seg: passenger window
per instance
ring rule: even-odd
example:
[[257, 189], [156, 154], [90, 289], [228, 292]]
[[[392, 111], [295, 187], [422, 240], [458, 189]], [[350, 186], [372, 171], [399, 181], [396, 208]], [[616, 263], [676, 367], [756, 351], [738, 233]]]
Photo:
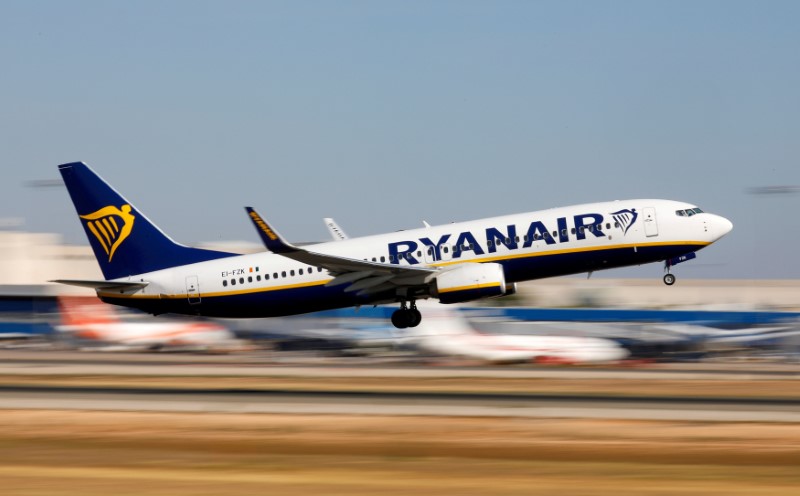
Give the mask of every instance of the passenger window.
[[292, 278], [295, 274], [295, 270], [290, 270], [290, 276], [292, 276]]
[[224, 287], [227, 287], [228, 283], [227, 280], [223, 280], [222, 282]]
[[270, 279], [270, 275], [269, 274], [265, 274], [264, 277], [265, 280], [269, 280]]
[[231, 281], [230, 281], [232, 286], [235, 286], [236, 285], [236, 281], [235, 279], [231, 279]]
[[281, 277], [284, 277], [284, 279], [287, 275], [288, 274], [284, 271], [281, 272]]
[[610, 229], [611, 228], [610, 223], [606, 223], [606, 229]]
[[251, 283], [253, 282], [253, 280], [252, 276], [248, 276], [248, 282]]
[[394, 261], [394, 256], [392, 255], [389, 256], [389, 261], [392, 262]]
[[273, 273], [273, 278], [276, 279], [278, 278], [278, 273], [276, 272], [277, 273]]
[[304, 271], [305, 270], [301, 268], [300, 270], [299, 268], [299, 275], [303, 275]]
[[242, 284], [244, 284], [244, 279], [243, 277], [239, 279], [239, 283]]
[[422, 256], [421, 251], [418, 251], [417, 254], [418, 257], [421, 257]]
[[488, 248], [489, 247], [493, 247], [494, 244], [492, 240], [491, 240], [487, 241]]
[[574, 228], [571, 229], [571, 234], [575, 235], [574, 234], [576, 233], [576, 229]]
[[446, 245], [443, 249], [444, 254], [445, 253], [446, 253], [450, 252], [447, 250], [449, 250], [447, 246]]
[[381, 263], [385, 263], [386, 260], [384, 256], [381, 256], [380, 259]]

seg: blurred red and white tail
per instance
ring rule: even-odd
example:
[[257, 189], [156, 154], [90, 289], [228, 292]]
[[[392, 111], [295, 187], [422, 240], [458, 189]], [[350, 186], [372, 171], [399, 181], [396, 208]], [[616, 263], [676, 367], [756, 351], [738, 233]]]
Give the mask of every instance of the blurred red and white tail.
[[233, 333], [221, 325], [211, 322], [205, 322], [150, 320], [143, 322], [128, 321], [119, 315], [114, 308], [95, 297], [59, 297], [62, 324], [56, 328], [75, 337], [85, 340], [98, 341], [117, 346], [124, 346], [133, 349], [153, 349], [189, 347], [203, 348], [208, 350], [231, 351], [244, 348], [243, 343], [237, 339]]
[[110, 324], [119, 322], [120, 320], [111, 306], [102, 302], [99, 298], [92, 296], [59, 296], [58, 301], [63, 326], [78, 327], [89, 324]]

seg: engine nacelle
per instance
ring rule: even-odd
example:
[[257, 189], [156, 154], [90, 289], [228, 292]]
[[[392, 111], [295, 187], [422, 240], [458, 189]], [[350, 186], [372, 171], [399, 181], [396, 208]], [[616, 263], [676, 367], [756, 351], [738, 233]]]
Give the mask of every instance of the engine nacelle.
[[504, 272], [502, 266], [496, 263], [486, 263], [482, 264], [463, 264], [454, 269], [443, 272], [436, 277], [435, 281], [434, 296], [438, 297], [441, 303], [459, 303], [484, 298], [501, 296], [507, 294]]

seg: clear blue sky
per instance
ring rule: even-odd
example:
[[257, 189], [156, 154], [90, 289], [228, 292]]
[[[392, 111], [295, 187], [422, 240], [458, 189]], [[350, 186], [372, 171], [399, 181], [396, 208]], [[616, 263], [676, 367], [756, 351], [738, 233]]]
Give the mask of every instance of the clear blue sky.
[[[599, 200], [647, 197], [685, 200], [732, 219], [735, 231], [676, 271], [679, 277], [800, 277], [800, 195], [748, 195], [747, 187], [800, 184], [800, 2], [662, 1], [540, 2], [388, 2], [8, 1], [0, 3], [0, 145], [3, 175], [0, 184], [0, 218], [24, 218], [24, 230], [62, 233], [69, 242], [86, 243], [64, 189], [29, 187], [28, 181], [57, 178], [56, 164], [83, 159], [175, 239], [185, 243], [222, 240], [258, 240], [241, 207], [253, 204], [293, 241], [325, 240], [322, 217], [333, 216], [353, 236], [420, 226], [422, 220], [441, 223]], [[660, 277], [660, 266], [611, 271], [608, 276]]]

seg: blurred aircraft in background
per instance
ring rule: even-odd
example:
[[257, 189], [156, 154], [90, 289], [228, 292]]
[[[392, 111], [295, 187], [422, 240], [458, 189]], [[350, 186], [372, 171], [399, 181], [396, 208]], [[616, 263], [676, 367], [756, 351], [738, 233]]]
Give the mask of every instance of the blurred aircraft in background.
[[744, 349], [755, 349], [769, 347], [779, 348], [787, 343], [794, 342], [793, 338], [800, 336], [800, 327], [797, 322], [784, 322], [776, 325], [756, 325], [733, 329], [725, 329], [697, 323], [675, 324], [662, 324], [651, 327], [658, 332], [671, 333], [693, 343], [707, 351], [720, 351]]
[[397, 334], [403, 337], [400, 342], [437, 355], [461, 357], [475, 359], [493, 363], [510, 363], [531, 362], [569, 364], [606, 362], [615, 362], [626, 358], [629, 352], [612, 340], [590, 337], [526, 335], [483, 333], [476, 331], [467, 318], [456, 309], [435, 305], [425, 308], [427, 319], [418, 326]]
[[236, 338], [234, 334], [220, 324], [204, 321], [166, 320], [139, 322], [124, 322], [112, 307], [103, 303], [95, 297], [61, 296], [59, 302], [62, 323], [55, 328], [76, 340], [90, 342], [108, 351], [125, 350], [149, 350], [153, 351], [168, 350], [174, 351], [187, 350], [201, 350], [209, 352], [227, 352], [247, 349], [246, 343]]

